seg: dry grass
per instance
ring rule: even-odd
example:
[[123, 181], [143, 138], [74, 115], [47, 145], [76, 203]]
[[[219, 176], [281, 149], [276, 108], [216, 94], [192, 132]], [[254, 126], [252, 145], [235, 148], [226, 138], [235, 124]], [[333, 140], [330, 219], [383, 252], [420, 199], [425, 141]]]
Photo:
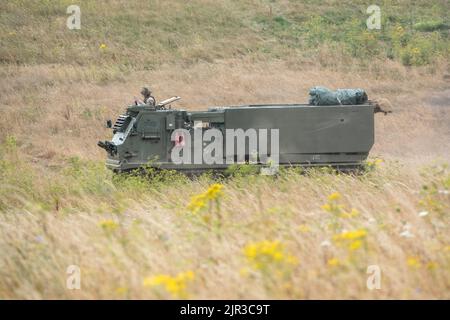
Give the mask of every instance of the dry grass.
[[[387, 99], [393, 107], [394, 115], [387, 117], [377, 116], [377, 143], [374, 153], [387, 151], [391, 155], [411, 155], [420, 156], [426, 148], [426, 155], [440, 156], [448, 153], [448, 126], [449, 108], [431, 105], [426, 95], [433, 93], [445, 99], [449, 96], [442, 93], [449, 84], [443, 78], [447, 66], [442, 62], [434, 73], [427, 69], [409, 69], [396, 63], [376, 60], [369, 71], [348, 70], [334, 71], [316, 65], [292, 68], [289, 62], [255, 62], [244, 60], [229, 60], [216, 63], [201, 63], [185, 69], [176, 65], [163, 67], [157, 71], [136, 72], [131, 75], [121, 74], [119, 80], [108, 70], [52, 65], [43, 65], [28, 67], [5, 67], [1, 69], [2, 104], [5, 111], [0, 129], [4, 136], [9, 133], [16, 135], [20, 144], [24, 141], [24, 147], [38, 159], [43, 156], [46, 161], [50, 160], [45, 155], [79, 156], [84, 159], [101, 159], [104, 155], [103, 151], [95, 146], [95, 142], [110, 133], [103, 126], [105, 119], [113, 119], [136, 97], [142, 84], [149, 83], [154, 89], [157, 100], [178, 94], [182, 99], [176, 107], [188, 109], [199, 109], [214, 105], [227, 105], [253, 103], [290, 103], [307, 101], [309, 88], [321, 84], [332, 88], [347, 87], [361, 87], [367, 90], [370, 98]], [[99, 84], [95, 79], [104, 71], [109, 79], [106, 84]], [[404, 141], [405, 145], [399, 150], [397, 141]], [[31, 132], [34, 139], [27, 139]]]
[[[145, 287], [144, 280], [159, 274], [176, 275], [189, 270], [196, 274], [181, 297], [193, 298], [450, 298], [450, 242], [448, 226], [450, 175], [445, 163], [450, 161], [450, 117], [448, 65], [445, 56], [437, 54], [432, 63], [419, 67], [404, 67], [399, 59], [388, 59], [381, 54], [360, 59], [335, 49], [335, 43], [322, 43], [312, 52], [301, 45], [293, 46], [297, 30], [294, 22], [303, 20], [295, 12], [307, 12], [309, 5], [282, 1], [273, 5], [272, 15], [285, 17], [292, 23], [285, 29], [270, 24], [268, 3], [260, 6], [251, 1], [225, 2], [192, 1], [189, 11], [178, 2], [169, 8], [165, 1], [154, 4], [166, 14], [160, 16], [144, 12], [140, 1], [125, 11], [122, 1], [109, 1], [109, 10], [101, 10], [99, 21], [85, 20], [94, 27], [74, 39], [64, 33], [51, 32], [66, 17], [56, 9], [67, 4], [62, 0], [55, 8], [44, 1], [21, 13], [20, 0], [1, 3], [0, 23], [3, 27], [0, 72], [0, 298], [171, 298], [180, 296], [161, 287]], [[240, 176], [218, 181], [206, 176], [192, 180], [169, 173], [150, 182], [136, 177], [114, 177], [103, 168], [104, 153], [95, 143], [111, 134], [103, 126], [106, 119], [115, 118], [134, 97], [143, 84], [150, 84], [159, 100], [174, 95], [182, 96], [179, 108], [200, 109], [215, 105], [306, 102], [309, 87], [320, 84], [333, 88], [358, 87], [366, 89], [371, 99], [383, 99], [392, 105], [394, 113], [388, 116], [376, 115], [376, 142], [371, 155], [385, 160], [381, 165], [361, 176], [337, 175], [318, 170], [303, 174], [290, 170], [278, 177]], [[296, 256], [298, 264], [268, 259], [256, 269], [244, 252], [246, 245], [265, 241], [279, 241], [284, 247], [284, 256]], [[213, 183], [223, 183], [223, 195], [219, 197], [220, 211], [214, 206], [194, 214], [187, 209], [191, 197], [205, 191]], [[333, 192], [339, 192], [346, 210], [356, 209], [360, 214], [347, 218], [321, 208]], [[362, 247], [352, 250], [332, 238], [346, 231], [365, 230]], [[144, 27], [134, 36], [132, 23], [105, 39], [105, 23], [122, 23], [130, 15], [137, 15]], [[366, 288], [367, 265], [379, 265], [382, 271], [382, 289], [371, 291]], [[66, 290], [66, 269], [70, 264], [81, 267], [81, 290]], [[151, 29], [145, 21], [154, 21], [159, 27], [152, 32], [158, 50], [133, 51], [125, 46], [138, 43], [147, 48], [145, 33]], [[337, 3], [332, 1], [317, 8], [319, 13], [330, 14]], [[88, 14], [105, 6], [87, 0]], [[32, 27], [55, 16], [60, 19], [40, 29]], [[211, 25], [210, 13], [218, 6], [222, 9], [214, 18], [221, 23]], [[401, 23], [403, 3], [391, 10]], [[109, 53], [99, 53], [98, 44], [107, 41]], [[178, 41], [175, 45], [166, 39], [170, 28], [178, 28], [169, 40]], [[11, 36], [10, 31], [24, 36], [23, 42]], [[65, 49], [57, 49], [59, 41], [68, 45]], [[417, 6], [425, 11], [428, 4], [419, 2]], [[120, 9], [127, 14], [121, 17], [113, 13]], [[79, 47], [89, 48], [79, 57]], [[239, 22], [230, 26], [226, 21]]]
[[[113, 195], [121, 200], [108, 201], [103, 197], [86, 193], [76, 198], [84, 208], [58, 211], [41, 209], [31, 204], [16, 213], [4, 213], [1, 219], [2, 236], [0, 241], [2, 256], [0, 291], [2, 298], [176, 298], [162, 289], [144, 287], [144, 278], [161, 274], [175, 275], [187, 271], [193, 271], [196, 279], [186, 288], [188, 298], [449, 298], [449, 278], [448, 195], [440, 194], [433, 195], [435, 202], [445, 207], [443, 212], [420, 206], [418, 201], [428, 195], [419, 193], [423, 184], [434, 185], [440, 190], [449, 187], [449, 171], [440, 172], [428, 168], [422, 177], [415, 168], [388, 162], [365, 176], [335, 175], [317, 171], [305, 175], [289, 172], [277, 178], [256, 176], [235, 178], [224, 182], [223, 194], [220, 198], [220, 216], [215, 207], [193, 215], [187, 208], [190, 197], [206, 190], [212, 182], [208, 177], [193, 181], [172, 179], [162, 187], [136, 191], [130, 187], [108, 187]], [[262, 269], [252, 269], [244, 254], [245, 245], [264, 240], [279, 240], [300, 262], [287, 272], [284, 265], [273, 264], [270, 258]], [[359, 211], [359, 215], [351, 218], [337, 217], [321, 208], [329, 194], [338, 191], [342, 196], [338, 203]], [[367, 233], [363, 247], [353, 251], [339, 245], [332, 238], [342, 232], [364, 229]], [[74, 264], [80, 266], [82, 290], [69, 291], [65, 288], [66, 268]], [[366, 288], [367, 266], [379, 265], [382, 271], [381, 290], [370, 291]], [[427, 209], [430, 215], [419, 217], [418, 212]], [[412, 238], [400, 236], [406, 229], [412, 234]], [[331, 246], [323, 246], [324, 241], [329, 241]], [[112, 209], [110, 203], [120, 206]]]

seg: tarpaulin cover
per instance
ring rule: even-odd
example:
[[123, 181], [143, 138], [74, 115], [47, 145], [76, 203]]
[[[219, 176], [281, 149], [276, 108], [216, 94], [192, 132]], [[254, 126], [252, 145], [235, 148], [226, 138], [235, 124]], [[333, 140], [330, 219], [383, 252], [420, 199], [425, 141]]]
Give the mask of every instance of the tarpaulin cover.
[[309, 96], [310, 94], [309, 104], [317, 106], [336, 105], [355, 105], [367, 103], [368, 99], [366, 92], [362, 89], [340, 89], [333, 91], [325, 87], [317, 86], [309, 90]]

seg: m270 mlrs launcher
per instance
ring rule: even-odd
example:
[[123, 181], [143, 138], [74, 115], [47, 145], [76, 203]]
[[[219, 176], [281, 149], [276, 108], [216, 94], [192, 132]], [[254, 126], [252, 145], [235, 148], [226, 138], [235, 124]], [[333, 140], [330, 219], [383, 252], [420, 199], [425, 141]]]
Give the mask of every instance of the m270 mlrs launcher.
[[234, 163], [243, 163], [248, 162], [265, 167], [275, 161], [278, 166], [331, 166], [341, 170], [357, 168], [362, 165], [374, 143], [374, 114], [383, 110], [376, 104], [369, 101], [364, 91], [359, 89], [345, 89], [334, 92], [322, 87], [317, 87], [310, 90], [311, 98], [309, 104], [271, 104], [212, 107], [205, 111], [190, 111], [173, 109], [168, 106], [181, 98], [174, 97], [156, 104], [153, 99], [146, 98], [150, 103], [138, 102], [128, 107], [125, 113], [119, 116], [113, 125], [110, 120], [107, 125], [113, 129], [112, 141], [101, 141], [97, 144], [107, 151], [106, 166], [116, 172], [128, 171], [149, 165], [161, 169], [171, 169], [189, 173], [199, 173], [211, 170], [224, 170]]

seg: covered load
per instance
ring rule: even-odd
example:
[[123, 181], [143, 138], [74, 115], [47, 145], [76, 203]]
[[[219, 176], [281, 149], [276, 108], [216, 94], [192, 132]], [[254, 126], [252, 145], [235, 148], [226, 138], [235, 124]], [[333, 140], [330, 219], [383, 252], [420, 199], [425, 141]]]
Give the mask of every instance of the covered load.
[[333, 91], [325, 87], [317, 86], [310, 89], [309, 93], [310, 97], [309, 102], [310, 105], [318, 106], [339, 105], [355, 105], [364, 104], [368, 101], [368, 97], [366, 93], [363, 89], [340, 89]]

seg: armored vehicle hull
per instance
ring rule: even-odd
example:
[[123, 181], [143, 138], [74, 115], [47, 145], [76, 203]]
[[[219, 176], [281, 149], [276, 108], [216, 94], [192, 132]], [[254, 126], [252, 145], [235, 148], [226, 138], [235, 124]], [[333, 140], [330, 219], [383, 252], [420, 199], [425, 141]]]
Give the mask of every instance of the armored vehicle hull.
[[108, 151], [107, 167], [117, 172], [132, 170], [148, 165], [164, 169], [172, 169], [190, 173], [212, 170], [224, 170], [234, 163], [251, 162], [265, 167], [273, 165], [274, 161], [280, 166], [331, 166], [341, 169], [350, 169], [360, 166], [367, 157], [374, 143], [374, 120], [375, 106], [369, 103], [359, 105], [313, 106], [302, 104], [280, 104], [235, 106], [210, 108], [206, 111], [190, 111], [161, 108], [143, 105], [130, 106], [125, 114], [119, 117], [113, 127], [114, 134], [111, 141], [99, 142], [100, 146]]

